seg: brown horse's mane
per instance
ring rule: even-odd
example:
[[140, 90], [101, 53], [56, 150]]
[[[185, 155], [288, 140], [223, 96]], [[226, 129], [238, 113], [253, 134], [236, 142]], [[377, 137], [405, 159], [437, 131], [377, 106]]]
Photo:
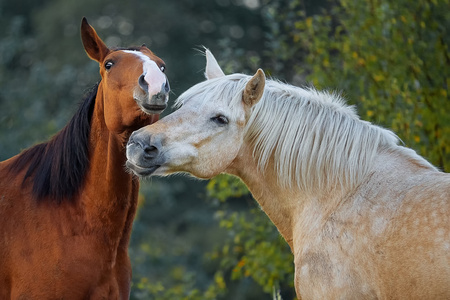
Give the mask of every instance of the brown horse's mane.
[[68, 124], [47, 142], [43, 142], [23, 151], [13, 162], [9, 168], [10, 172], [19, 173], [25, 168], [28, 168], [22, 183], [24, 185], [29, 177], [33, 185], [32, 192], [37, 201], [45, 199], [59, 203], [65, 200], [73, 201], [82, 184], [89, 165], [89, 139], [91, 127], [91, 122], [98, 85], [97, 83], [87, 94], [76, 112]]
[[140, 51], [144, 46], [145, 48], [145, 44], [144, 44], [141, 46], [122, 47], [115, 47], [110, 50], [114, 51], [128, 50], [131, 51]]

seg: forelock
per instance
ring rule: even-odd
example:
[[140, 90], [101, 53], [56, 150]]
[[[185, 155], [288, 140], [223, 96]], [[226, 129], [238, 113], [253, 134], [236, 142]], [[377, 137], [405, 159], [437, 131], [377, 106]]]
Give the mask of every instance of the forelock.
[[245, 86], [252, 76], [242, 74], [233, 74], [229, 75], [204, 81], [195, 85], [187, 90], [177, 98], [173, 107], [178, 108], [192, 101], [198, 102], [199, 105], [203, 105], [206, 103], [215, 103], [218, 105], [224, 105], [231, 109], [232, 115], [237, 115], [242, 109], [242, 94]]

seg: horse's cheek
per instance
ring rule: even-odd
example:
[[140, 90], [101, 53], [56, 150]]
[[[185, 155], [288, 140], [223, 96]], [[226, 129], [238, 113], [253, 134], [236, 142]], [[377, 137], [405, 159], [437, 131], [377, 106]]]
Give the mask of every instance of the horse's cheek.
[[110, 132], [113, 132], [119, 134], [123, 132], [123, 129], [122, 118], [120, 114], [114, 114], [113, 112], [109, 113], [108, 114], [108, 110], [105, 110], [105, 122], [107, 127]]
[[124, 112], [124, 107], [122, 107], [121, 103], [113, 103], [114, 98], [111, 94], [105, 97], [104, 104], [104, 120], [107, 127], [109, 131], [117, 134], [121, 134], [124, 130], [127, 125], [125, 121], [127, 116]]

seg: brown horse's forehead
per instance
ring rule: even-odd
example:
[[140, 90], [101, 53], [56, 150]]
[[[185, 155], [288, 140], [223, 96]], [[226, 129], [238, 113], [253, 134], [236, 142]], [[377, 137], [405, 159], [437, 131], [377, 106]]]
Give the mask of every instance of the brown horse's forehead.
[[152, 51], [145, 47], [141, 47], [140, 51], [144, 54], [150, 57], [151, 60], [155, 61], [158, 65], [162, 65], [165, 64], [163, 60], [153, 53]]
[[124, 52], [121, 51], [134, 51], [139, 52], [147, 56], [158, 65], [160, 66], [165, 64], [163, 60], [157, 56], [150, 50], [144, 46], [143, 47], [129, 48], [118, 48], [114, 49], [105, 57], [105, 61], [109, 59], [114, 58], [114, 56], [119, 55]]

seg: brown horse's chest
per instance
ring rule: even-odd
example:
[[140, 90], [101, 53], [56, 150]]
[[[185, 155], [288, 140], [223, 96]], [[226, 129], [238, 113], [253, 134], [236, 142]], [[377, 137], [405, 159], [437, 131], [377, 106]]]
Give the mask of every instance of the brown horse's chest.
[[[0, 296], [9, 295], [13, 298], [22, 296], [35, 299], [61, 298], [68, 299], [82, 299], [94, 294], [107, 299], [117, 299], [119, 292], [125, 295], [129, 292], [131, 269], [127, 251], [131, 228], [137, 207], [138, 183], [130, 180], [129, 191], [123, 197], [111, 196], [107, 198], [98, 188], [96, 193], [88, 197], [77, 199], [78, 206], [68, 202], [59, 204], [51, 203], [38, 203], [28, 200], [29, 190], [21, 189], [21, 197], [9, 195], [7, 186], [2, 185], [1, 206], [4, 217], [0, 219], [0, 224], [3, 222], [1, 239], [0, 280], [13, 288], [0, 287]], [[86, 206], [89, 201], [97, 204], [97, 213], [92, 208], [86, 211]], [[108, 202], [109, 206], [101, 206], [102, 201]], [[66, 289], [76, 285], [76, 289]], [[47, 285], [52, 281], [52, 287]]]

